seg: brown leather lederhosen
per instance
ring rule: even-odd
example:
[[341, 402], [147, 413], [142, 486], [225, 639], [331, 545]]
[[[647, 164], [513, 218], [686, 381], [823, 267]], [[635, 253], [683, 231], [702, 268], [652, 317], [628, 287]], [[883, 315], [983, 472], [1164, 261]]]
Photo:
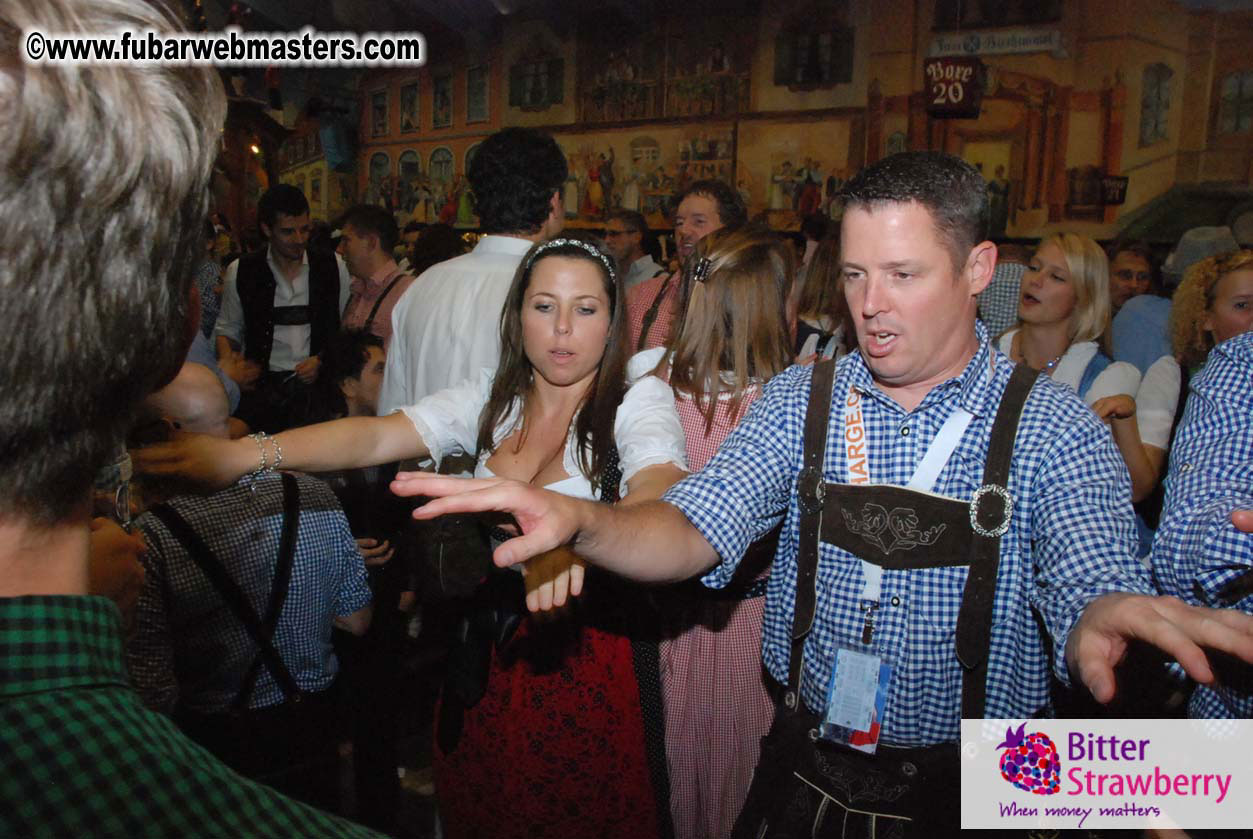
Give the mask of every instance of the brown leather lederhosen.
[[771, 730], [763, 742], [762, 755], [734, 836], [759, 838], [779, 835], [858, 836], [937, 835], [936, 830], [956, 829], [959, 817], [957, 744], [905, 749], [881, 746], [873, 756], [818, 740], [819, 717], [805, 709], [800, 697], [804, 642], [814, 622], [819, 541], [826, 541], [882, 568], [903, 570], [962, 565], [970, 566], [956, 626], [955, 652], [963, 670], [962, 717], [983, 717], [993, 607], [1000, 553], [1000, 536], [1008, 529], [1013, 503], [1007, 488], [1014, 441], [1022, 408], [1038, 374], [1024, 365], [1017, 365], [1004, 392], [992, 428], [982, 485], [968, 502], [895, 486], [827, 483], [823, 476], [835, 362], [830, 360], [815, 364], [805, 422], [803, 462], [796, 485], [800, 512], [796, 594], [787, 689]]

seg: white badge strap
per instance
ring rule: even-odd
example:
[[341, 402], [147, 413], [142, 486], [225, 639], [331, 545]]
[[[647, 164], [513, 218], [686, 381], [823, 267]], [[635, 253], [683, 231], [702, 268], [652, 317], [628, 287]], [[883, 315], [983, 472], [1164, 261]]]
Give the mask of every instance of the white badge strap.
[[958, 407], [947, 419], [931, 444], [907, 485], [909, 489], [925, 492], [932, 492], [939, 475], [958, 445], [966, 429], [973, 418], [972, 414], [964, 408]]

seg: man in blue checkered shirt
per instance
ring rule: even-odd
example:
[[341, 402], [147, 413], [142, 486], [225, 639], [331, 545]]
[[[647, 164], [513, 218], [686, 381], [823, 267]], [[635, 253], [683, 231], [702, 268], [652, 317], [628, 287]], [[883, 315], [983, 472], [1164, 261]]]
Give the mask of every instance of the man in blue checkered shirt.
[[[1154, 575], [1162, 591], [1193, 603], [1253, 612], [1253, 542], [1251, 514], [1229, 515], [1235, 507], [1253, 511], [1253, 332], [1244, 333], [1213, 348], [1202, 371], [1193, 378], [1184, 415], [1172, 446], [1165, 505], [1151, 554]], [[1214, 686], [1198, 686], [1187, 710], [1193, 718], [1248, 718], [1253, 716], [1253, 681], [1247, 668], [1238, 668]]]
[[[934, 493], [967, 500], [981, 483], [992, 421], [1013, 367], [976, 322], [976, 301], [996, 266], [996, 246], [986, 240], [987, 198], [977, 172], [956, 157], [917, 151], [893, 156], [869, 167], [847, 185], [841, 242], [846, 291], [861, 350], [837, 365], [823, 475], [826, 482], [850, 482], [843, 407], [852, 393], [860, 397], [871, 483], [905, 485], [944, 423], [960, 406], [974, 416], [935, 481]], [[1135, 534], [1127, 474], [1108, 431], [1071, 391], [1042, 377], [1026, 400], [1007, 485], [1013, 500], [1009, 527], [1001, 539], [988, 665], [986, 716], [1022, 718], [1049, 711], [1050, 676], [1068, 684], [1076, 677], [1101, 702], [1113, 698], [1114, 671], [1132, 638], [1159, 645], [1202, 682], [1213, 678], [1202, 647], [1216, 647], [1253, 661], [1253, 620], [1154, 597], [1148, 573], [1134, 558]], [[796, 366], [771, 380], [749, 414], [705, 468], [674, 486], [661, 501], [628, 508], [601, 508], [502, 480], [459, 481], [428, 475], [403, 475], [393, 487], [402, 494], [448, 495], [425, 506], [419, 516], [490, 509], [511, 511], [526, 534], [497, 548], [496, 563], [506, 566], [571, 540], [589, 561], [638, 580], [669, 581], [700, 575], [708, 587], [725, 586], [747, 545], [782, 521], [783, 529], [768, 592], [763, 632], [763, 661], [776, 680], [786, 681], [797, 568], [798, 512], [796, 485], [802, 457], [802, 428], [812, 369]], [[957, 741], [961, 703], [961, 672], [953, 642], [967, 570], [952, 567], [909, 571], [884, 569], [871, 648], [893, 671], [882, 728], [882, 743], [908, 747]], [[804, 649], [802, 697], [809, 709], [821, 714], [836, 648], [862, 646], [864, 572], [858, 557], [823, 542], [817, 572], [817, 612]]]
[[[147, 574], [136, 611], [135, 631], [127, 646], [127, 662], [136, 688], [148, 706], [171, 715], [192, 737], [241, 772], [309, 802], [332, 808], [337, 798], [337, 730], [331, 690], [339, 667], [331, 645], [332, 625], [362, 636], [370, 624], [372, 597], [363, 560], [336, 497], [326, 484], [308, 475], [293, 474], [296, 491], [294, 549], [286, 591], [276, 611], [272, 643], [293, 684], [259, 654], [259, 646], [218, 583], [195, 560], [186, 536], [171, 529], [171, 523], [150, 510], [135, 521], [149, 548], [143, 560]], [[259, 617], [265, 615], [275, 589], [281, 589], [279, 566], [285, 519], [285, 490], [279, 474], [270, 470], [209, 495], [180, 491], [162, 504], [198, 537]], [[226, 395], [215, 374], [203, 365], [187, 363], [171, 383], [148, 399], [149, 408], [184, 430], [226, 437], [229, 412]]]

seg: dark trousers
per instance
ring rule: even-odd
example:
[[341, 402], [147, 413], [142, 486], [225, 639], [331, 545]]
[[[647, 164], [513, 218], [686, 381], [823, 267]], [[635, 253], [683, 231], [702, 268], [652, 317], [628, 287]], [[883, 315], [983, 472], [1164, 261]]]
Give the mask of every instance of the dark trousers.
[[374, 616], [366, 636], [358, 637], [336, 629], [332, 638], [341, 667], [341, 704], [353, 749], [354, 786], [356, 799], [355, 820], [386, 833], [394, 831], [399, 807], [400, 786], [397, 771], [399, 764], [398, 738], [400, 734], [403, 696], [400, 673], [407, 635], [408, 616], [397, 609], [399, 589], [389, 576], [371, 573], [375, 595]]
[[189, 737], [241, 774], [314, 806], [333, 812], [339, 810], [337, 730], [335, 723], [335, 692], [334, 688], [313, 694], [302, 694], [299, 701], [233, 714], [203, 714], [182, 711], [176, 714], [176, 722]]

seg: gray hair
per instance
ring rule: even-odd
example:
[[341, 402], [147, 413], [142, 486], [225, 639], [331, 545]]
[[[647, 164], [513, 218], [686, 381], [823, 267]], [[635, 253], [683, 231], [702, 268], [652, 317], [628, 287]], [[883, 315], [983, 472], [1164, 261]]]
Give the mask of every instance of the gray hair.
[[47, 526], [66, 519], [84, 504], [94, 472], [119, 441], [141, 399], [182, 363], [188, 337], [190, 279], [199, 252], [210, 177], [225, 113], [225, 100], [216, 71], [209, 67], [103, 64], [63, 65], [22, 63], [21, 39], [26, 31], [107, 33], [123, 29], [174, 31], [182, 28], [171, 13], [143, 0], [6, 0], [0, 7], [0, 152], [0, 323], [5, 324], [0, 344], [0, 470], [0, 508]]

